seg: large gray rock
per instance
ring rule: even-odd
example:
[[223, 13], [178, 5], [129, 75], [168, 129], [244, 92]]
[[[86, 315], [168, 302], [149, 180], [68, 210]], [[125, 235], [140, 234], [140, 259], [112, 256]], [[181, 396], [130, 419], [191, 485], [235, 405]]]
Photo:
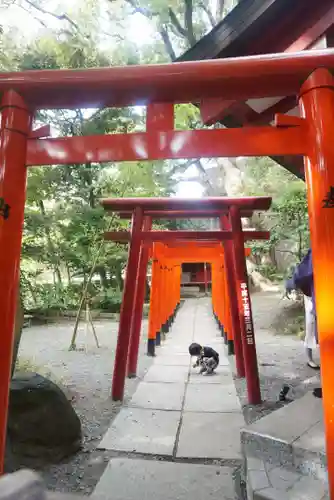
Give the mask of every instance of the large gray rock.
[[36, 373], [16, 374], [11, 383], [8, 428], [8, 435], [11, 449], [15, 456], [31, 458], [44, 463], [56, 463], [79, 450], [81, 446], [81, 423], [70, 402], [60, 388], [51, 381]]

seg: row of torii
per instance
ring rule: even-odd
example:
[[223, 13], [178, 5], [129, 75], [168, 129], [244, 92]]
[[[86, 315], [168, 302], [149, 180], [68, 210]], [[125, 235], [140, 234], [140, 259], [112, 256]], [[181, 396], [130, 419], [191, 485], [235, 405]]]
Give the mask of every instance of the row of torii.
[[[244, 243], [246, 240], [269, 239], [269, 231], [242, 230], [242, 218], [250, 218], [255, 211], [268, 210], [271, 204], [271, 197], [217, 198], [196, 199], [160, 198], [125, 198], [103, 200], [102, 205], [108, 213], [119, 213], [120, 217], [132, 219], [130, 232], [106, 232], [105, 240], [129, 243], [129, 250], [120, 317], [118, 339], [113, 375], [112, 396], [114, 400], [123, 400], [126, 375], [133, 378], [136, 374], [148, 259], [152, 259], [152, 281], [149, 320], [148, 343], [148, 355], [155, 355], [155, 345], [160, 345], [161, 334], [165, 333], [174, 317], [180, 302], [181, 262], [204, 262], [212, 264], [212, 293], [213, 311], [229, 347], [229, 353], [236, 356], [236, 370], [239, 377], [246, 377], [249, 404], [260, 404], [261, 396], [254, 333], [249, 292]], [[212, 231], [152, 231], [152, 219], [195, 218], [218, 219], [220, 229]]]

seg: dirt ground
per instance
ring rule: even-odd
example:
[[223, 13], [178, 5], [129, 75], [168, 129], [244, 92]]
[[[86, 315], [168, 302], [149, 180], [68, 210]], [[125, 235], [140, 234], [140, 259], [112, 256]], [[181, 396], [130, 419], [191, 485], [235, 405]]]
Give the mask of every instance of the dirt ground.
[[[19, 354], [21, 366], [28, 366], [45, 375], [64, 387], [69, 398], [73, 398], [73, 403], [82, 423], [84, 439], [82, 451], [65, 463], [44, 467], [41, 472], [49, 489], [90, 494], [95, 486], [104, 468], [104, 456], [94, 451], [120, 407], [120, 403], [113, 403], [109, 397], [117, 335], [117, 322], [96, 322], [96, 328], [101, 347], [96, 349], [92, 335], [85, 332], [83, 328], [78, 333], [78, 351], [68, 351], [73, 327], [72, 323], [45, 326], [31, 327], [24, 330]], [[252, 295], [253, 312], [262, 391], [264, 403], [257, 407], [247, 406], [245, 381], [236, 380], [237, 390], [243, 404], [246, 421], [250, 422], [280, 406], [277, 402], [278, 394], [284, 382], [292, 387], [289, 396], [293, 399], [301, 396], [312, 387], [318, 385], [318, 375], [311, 369], [306, 366], [304, 348], [299, 338], [285, 335], [275, 335], [272, 325], [276, 316], [284, 310], [286, 302], [281, 300], [280, 292], [260, 292]], [[143, 327], [139, 364], [139, 378], [127, 381], [125, 401], [132, 395], [138, 383], [151, 364], [151, 359], [146, 356], [145, 334], [148, 324], [145, 320]]]
[[[237, 390], [243, 406], [245, 419], [249, 423], [280, 407], [283, 403], [278, 402], [278, 396], [283, 384], [290, 385], [290, 390], [287, 397], [288, 402], [303, 396], [306, 392], [320, 385], [320, 373], [308, 367], [306, 363], [306, 355], [303, 343], [297, 335], [289, 335], [285, 333], [288, 325], [296, 321], [290, 311], [297, 308], [287, 299], [282, 299], [282, 292], [260, 292], [252, 295], [252, 305], [261, 388], [263, 404], [255, 407], [249, 406], [247, 402], [247, 393], [245, 380], [235, 379]], [[319, 353], [314, 352], [314, 361], [319, 361]], [[281, 335], [277, 325], [281, 325]]]
[[[120, 403], [113, 402], [110, 397], [112, 374], [117, 339], [118, 323], [102, 321], [94, 323], [100, 345], [99, 350], [96, 346], [91, 332], [86, 332], [83, 324], [79, 330], [76, 351], [68, 351], [73, 328], [73, 322], [32, 327], [24, 329], [21, 342], [19, 356], [19, 365], [25, 369], [34, 370], [41, 374], [50, 378], [64, 389], [67, 396], [71, 399], [82, 424], [83, 438], [83, 446], [81, 451], [64, 463], [50, 466], [39, 469], [49, 489], [60, 491], [69, 491], [90, 494], [100, 476], [101, 470], [101, 457], [94, 457], [93, 453], [120, 407]], [[140, 380], [144, 376], [153, 359], [145, 355], [146, 349], [146, 343], [147, 319], [143, 323], [139, 362], [138, 378], [126, 381], [125, 402], [132, 396]]]

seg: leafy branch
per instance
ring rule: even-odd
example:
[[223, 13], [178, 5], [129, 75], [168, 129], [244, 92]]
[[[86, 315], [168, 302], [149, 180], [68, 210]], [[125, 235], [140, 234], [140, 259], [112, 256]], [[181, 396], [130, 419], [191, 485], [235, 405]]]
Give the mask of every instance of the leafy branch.
[[[48, 15], [60, 21], [65, 21], [69, 23], [76, 31], [76, 32], [80, 32], [80, 30], [78, 24], [66, 14], [64, 13], [60, 14], [56, 14], [56, 13], [45, 8], [43, 6], [36, 2], [32, 0], [24, 0], [25, 3], [30, 7], [40, 13], [44, 15]], [[17, 5], [24, 10], [29, 12], [29, 11], [23, 4], [19, 3]], [[40, 19], [36, 17], [34, 18], [37, 20], [45, 27], [47, 26], [45, 22]]]

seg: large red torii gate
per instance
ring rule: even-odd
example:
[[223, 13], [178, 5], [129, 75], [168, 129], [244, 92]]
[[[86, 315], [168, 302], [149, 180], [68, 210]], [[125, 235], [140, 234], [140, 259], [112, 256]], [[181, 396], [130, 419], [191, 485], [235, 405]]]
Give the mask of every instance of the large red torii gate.
[[[306, 183], [307, 187], [316, 298], [317, 320], [320, 343], [324, 412], [331, 500], [334, 500], [334, 392], [332, 387], [334, 350], [334, 320], [331, 301], [334, 264], [332, 247], [334, 239], [334, 77], [334, 50], [329, 49], [293, 54], [268, 54], [264, 56], [219, 60], [90, 70], [47, 70], [0, 74], [0, 215], [0, 316], [2, 323], [0, 362], [0, 470], [3, 466], [11, 359], [18, 280], [27, 170], [25, 166], [173, 158], [300, 155], [304, 157]], [[236, 101], [286, 95], [298, 95], [301, 118], [277, 115], [274, 126], [208, 130], [174, 130], [173, 104], [180, 102], [200, 102], [204, 99], [217, 97]], [[44, 139], [48, 134], [48, 128], [32, 131], [32, 118], [35, 111], [44, 108], [61, 108], [127, 106], [136, 104], [148, 105], [147, 131], [142, 133]]]

